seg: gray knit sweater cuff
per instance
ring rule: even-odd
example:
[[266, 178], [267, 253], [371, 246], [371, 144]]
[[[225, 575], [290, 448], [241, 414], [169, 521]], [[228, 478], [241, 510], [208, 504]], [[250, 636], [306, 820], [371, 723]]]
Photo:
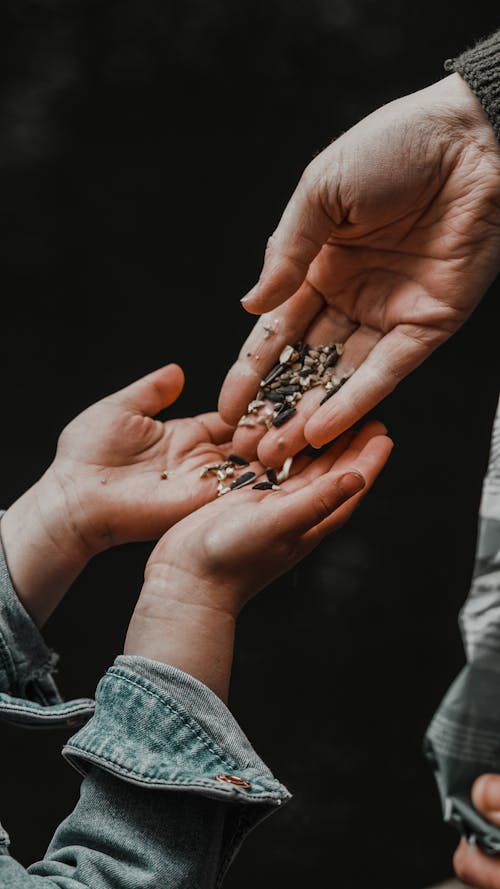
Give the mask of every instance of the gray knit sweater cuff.
[[444, 67], [447, 72], [458, 72], [463, 78], [480, 101], [493, 127], [496, 137], [500, 142], [500, 30], [471, 48], [467, 50], [455, 59], [449, 59], [444, 63]]

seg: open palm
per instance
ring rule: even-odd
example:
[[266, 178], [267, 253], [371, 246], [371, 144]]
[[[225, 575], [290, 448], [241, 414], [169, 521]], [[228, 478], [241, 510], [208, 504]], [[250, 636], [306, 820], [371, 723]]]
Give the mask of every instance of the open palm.
[[96, 551], [120, 543], [157, 538], [176, 522], [217, 495], [217, 481], [213, 475], [200, 479], [200, 471], [204, 464], [223, 461], [229, 453], [232, 429], [214, 413], [164, 422], [154, 417], [163, 409], [174, 402], [182, 390], [184, 380], [182, 370], [176, 365], [169, 365], [94, 404], [73, 420], [61, 433], [55, 459], [49, 471], [56, 478], [72, 508], [73, 520], [79, 524], [80, 532]]
[[[267, 463], [277, 458], [277, 439], [285, 437], [287, 453], [298, 452], [306, 441], [319, 447], [362, 417], [467, 319], [500, 269], [500, 153], [492, 129], [477, 101], [456, 74], [446, 82], [393, 102], [361, 121], [320, 154], [307, 169], [269, 243], [262, 278], [245, 303], [251, 312], [265, 311], [248, 339], [221, 392], [220, 409], [224, 418], [235, 422], [284, 345], [301, 339], [311, 343], [345, 342], [345, 349], [337, 370], [355, 371], [344, 386], [318, 411], [318, 391], [306, 393], [295, 416], [283, 427], [269, 432], [259, 446], [259, 456]], [[460, 139], [453, 128], [452, 106], [459, 101], [453, 90], [470, 93], [469, 132], [463, 121]], [[252, 437], [246, 429], [238, 437]]]

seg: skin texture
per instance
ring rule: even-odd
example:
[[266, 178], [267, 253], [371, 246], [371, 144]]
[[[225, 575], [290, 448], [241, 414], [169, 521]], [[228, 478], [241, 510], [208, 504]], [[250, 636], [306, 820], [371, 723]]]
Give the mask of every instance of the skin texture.
[[357, 433], [348, 432], [318, 459], [299, 457], [295, 473], [276, 491], [257, 491], [249, 486], [226, 494], [193, 513], [167, 532], [156, 546], [147, 563], [144, 586], [130, 624], [125, 645], [125, 653], [145, 656], [174, 665], [204, 682], [223, 699], [227, 699], [232, 659], [235, 623], [240, 610], [251, 597], [307, 555], [325, 536], [344, 524], [373, 483], [388, 459], [393, 445], [381, 423], [370, 422]]
[[[457, 876], [468, 885], [482, 889], [500, 889], [500, 856], [490, 856], [482, 852], [476, 847], [469, 846], [464, 839], [460, 842], [454, 857], [454, 865]], [[472, 797], [474, 804], [484, 817], [496, 825], [500, 825], [500, 775], [485, 774], [475, 781], [472, 791]]]
[[298, 453], [306, 441], [317, 447], [337, 437], [381, 401], [394, 387], [466, 321], [500, 270], [500, 149], [482, 106], [457, 73], [428, 87], [383, 106], [339, 137], [313, 160], [305, 171], [267, 247], [264, 266], [259, 282], [245, 298], [244, 307], [251, 313], [262, 314], [226, 378], [219, 399], [220, 414], [227, 422], [236, 423], [285, 344], [301, 339], [313, 344], [341, 341], [347, 345], [337, 369], [356, 369], [345, 385], [320, 409], [318, 392], [305, 394], [294, 417], [279, 429], [264, 434], [238, 429], [234, 445], [248, 454], [257, 453], [264, 464], [279, 465], [283, 454]]

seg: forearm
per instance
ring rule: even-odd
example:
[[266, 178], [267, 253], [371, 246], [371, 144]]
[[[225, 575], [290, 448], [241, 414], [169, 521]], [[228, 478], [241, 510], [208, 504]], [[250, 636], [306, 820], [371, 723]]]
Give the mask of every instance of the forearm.
[[215, 607], [216, 596], [204, 595], [201, 582], [185, 576], [152, 577], [145, 582], [128, 630], [124, 651], [126, 655], [140, 655], [175, 667], [195, 677], [213, 691], [223, 701], [227, 703], [233, 654], [235, 626], [235, 617], [227, 611]]

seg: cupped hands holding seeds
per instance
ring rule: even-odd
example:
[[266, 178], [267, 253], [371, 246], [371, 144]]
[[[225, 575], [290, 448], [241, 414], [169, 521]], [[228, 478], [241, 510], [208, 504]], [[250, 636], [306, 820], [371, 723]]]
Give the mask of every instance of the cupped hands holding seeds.
[[[179, 522], [177, 535], [189, 534], [189, 527], [183, 526], [181, 520], [213, 500], [220, 503], [228, 498], [219, 495], [240, 493], [254, 505], [276, 487], [257, 461], [251, 464], [234, 453], [233, 430], [214, 413], [163, 422], [155, 416], [175, 401], [183, 388], [184, 376], [179, 366], [171, 363], [90, 406], [67, 425], [60, 436], [54, 460], [42, 477], [8, 509], [2, 519], [2, 536], [11, 576], [20, 599], [37, 624], [42, 626], [88, 561], [97, 553], [117, 544], [156, 539]], [[339, 453], [337, 449], [312, 467], [304, 468], [311, 461], [305, 456], [294, 465], [295, 480], [290, 482], [291, 487], [315, 481], [310, 496], [320, 498], [317, 478], [330, 469]], [[275, 520], [282, 521], [278, 502], [261, 513], [265, 516], [276, 510]], [[291, 460], [278, 480], [288, 478]], [[223, 507], [212, 504], [215, 517]], [[188, 541], [182, 543], [184, 560]], [[338, 446], [344, 450], [348, 437]], [[370, 437], [374, 427], [368, 426]]]

